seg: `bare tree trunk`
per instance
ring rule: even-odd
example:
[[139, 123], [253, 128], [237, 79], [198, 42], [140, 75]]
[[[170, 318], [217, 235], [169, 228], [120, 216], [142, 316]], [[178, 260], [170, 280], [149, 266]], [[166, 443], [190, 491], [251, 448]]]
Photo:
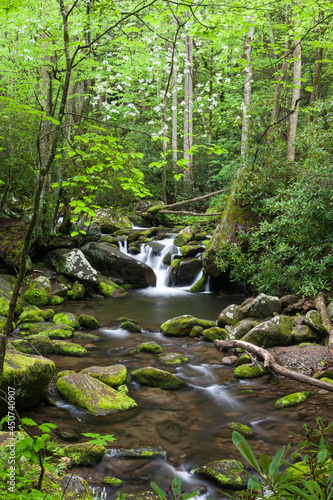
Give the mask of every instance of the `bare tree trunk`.
[[249, 112], [251, 96], [252, 88], [252, 79], [253, 75], [250, 56], [251, 54], [254, 32], [254, 26], [251, 26], [245, 40], [244, 51], [244, 57], [247, 62], [245, 69], [244, 99], [243, 106], [243, 120], [242, 125], [241, 148], [241, 154], [243, 161], [247, 159], [248, 153], [249, 120]]
[[[292, 101], [291, 106], [293, 111], [290, 116], [289, 120], [286, 157], [288, 162], [293, 163], [295, 160], [295, 143], [297, 132], [297, 127], [299, 108], [299, 102], [301, 95], [301, 38], [299, 37], [294, 41], [293, 54], [294, 62], [293, 85]], [[297, 19], [297, 26], [299, 23], [299, 16], [297, 12], [295, 15]]]
[[184, 192], [190, 192], [193, 188], [193, 156], [186, 151], [190, 150], [193, 144], [193, 42], [190, 36], [185, 37], [185, 58], [184, 81], [184, 99], [185, 103], [184, 108], [184, 133], [183, 156], [186, 161], [186, 168], [184, 172]]
[[[178, 170], [177, 159], [178, 161], [177, 151], [178, 143], [177, 145], [178, 123], [177, 119], [178, 111], [178, 68], [177, 59], [174, 55], [173, 75], [172, 92], [172, 159], [174, 176], [178, 174]], [[174, 184], [174, 197], [177, 198], [178, 191], [177, 180]], [[176, 31], [178, 26], [176, 19], [174, 21]], [[176, 38], [173, 42], [176, 43]]]
[[324, 327], [324, 328], [328, 334], [328, 338], [329, 358], [331, 360], [333, 360], [333, 325], [329, 318], [326, 306], [324, 297], [322, 293], [319, 293], [315, 301], [316, 307], [320, 315], [322, 323]]
[[[313, 89], [310, 98], [309, 109], [310, 107], [309, 114], [309, 124], [314, 122], [314, 111], [313, 107], [317, 100], [318, 95], [318, 91], [321, 78], [322, 65], [323, 53], [323, 47], [317, 47], [316, 56], [315, 72], [313, 80]], [[321, 34], [319, 29], [318, 40], [320, 40]]]
[[258, 356], [264, 360], [264, 366], [274, 372], [296, 381], [317, 387], [333, 392], [333, 384], [306, 375], [286, 368], [278, 364], [270, 353], [264, 349], [247, 342], [240, 340], [216, 340], [215, 343], [220, 350], [234, 347], [238, 347], [243, 349]]
[[[166, 158], [167, 146], [168, 145], [167, 140], [167, 136], [168, 126], [167, 122], [168, 108], [168, 98], [166, 90], [167, 82], [167, 77], [166, 75], [165, 89], [162, 108], [161, 125], [161, 131], [164, 138], [162, 143], [162, 147], [164, 158]], [[167, 166], [165, 162], [162, 167], [162, 177], [161, 194], [162, 200], [165, 204], [167, 201]]]

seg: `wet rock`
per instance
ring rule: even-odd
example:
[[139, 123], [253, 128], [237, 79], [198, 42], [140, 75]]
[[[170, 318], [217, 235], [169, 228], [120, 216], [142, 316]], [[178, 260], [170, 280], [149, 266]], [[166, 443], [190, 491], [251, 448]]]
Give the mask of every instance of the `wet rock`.
[[288, 407], [297, 405], [307, 400], [313, 393], [314, 392], [308, 391], [303, 391], [291, 394], [290, 394], [281, 398], [274, 403], [274, 406], [277, 408]]
[[69, 338], [73, 336], [74, 329], [70, 326], [65, 324], [60, 324], [56, 325], [52, 323], [43, 322], [45, 323], [37, 323], [33, 324], [29, 329], [29, 334], [34, 336], [39, 335], [45, 335], [52, 339], [60, 339]]
[[[78, 321], [81, 327], [84, 328], [97, 329], [101, 326], [97, 319], [90, 315], [85, 314], [81, 314], [78, 318]], [[84, 338], [88, 338], [90, 337], [86, 337]]]
[[154, 387], [158, 387], [162, 389], [167, 389], [172, 390], [181, 388], [185, 386], [185, 383], [176, 376], [169, 372], [152, 367], [144, 367], [133, 371], [131, 374], [133, 380], [138, 383], [149, 386]]
[[62, 439], [66, 441], [71, 441], [75, 442], [79, 440], [81, 435], [80, 432], [69, 425], [61, 423], [62, 424], [59, 424], [56, 430], [56, 434]]
[[[22, 409], [31, 407], [36, 405], [42, 400], [46, 393], [55, 371], [55, 364], [51, 361], [45, 358], [38, 356], [20, 353], [11, 349], [7, 349], [5, 357], [4, 370], [0, 388], [7, 394], [9, 386], [15, 389], [15, 402], [17, 409]], [[0, 413], [4, 410], [7, 414], [7, 408], [5, 404], [0, 407]]]
[[186, 259], [181, 261], [179, 265], [175, 280], [176, 286], [187, 286], [193, 283], [194, 280], [198, 275], [202, 268], [202, 261], [196, 257], [191, 259]]
[[20, 315], [17, 324], [19, 325], [22, 323], [29, 323], [44, 322], [44, 318], [43, 318], [41, 310], [37, 311], [29, 309], [24, 309], [22, 313]]
[[180, 231], [175, 238], [174, 242], [174, 246], [181, 247], [187, 243], [193, 238], [194, 234], [194, 230], [189, 226], [187, 226]]
[[76, 281], [73, 285], [71, 289], [67, 291], [67, 298], [71, 300], [78, 300], [82, 299], [85, 295], [86, 290], [83, 284], [79, 283]]
[[292, 334], [293, 324], [292, 317], [281, 315], [280, 316], [276, 316], [272, 319], [264, 322], [251, 329], [242, 339], [255, 345], [266, 348], [270, 347], [291, 345], [293, 341]]
[[81, 357], [87, 355], [87, 351], [83, 346], [69, 342], [64, 341], [60, 340], [53, 340], [51, 341], [52, 347], [52, 353], [54, 354], [58, 354], [68, 356]]
[[186, 258], [194, 257], [201, 253], [203, 253], [205, 249], [204, 247], [197, 245], [183, 245], [181, 248], [181, 255]]
[[188, 362], [189, 361], [189, 357], [185, 354], [180, 352], [170, 352], [172, 353], [162, 354], [158, 355], [158, 359], [161, 363], [165, 365], [178, 366]]
[[232, 326], [237, 324], [240, 320], [240, 318], [238, 314], [239, 306], [235, 305], [236, 304], [231, 304], [221, 311], [217, 321], [217, 325], [220, 327], [224, 327], [226, 325], [230, 325]]
[[122, 458], [148, 458], [165, 457], [167, 454], [165, 450], [158, 446], [154, 447], [149, 447], [127, 448], [116, 448], [106, 449], [106, 452], [108, 455], [115, 456]]
[[57, 380], [57, 388], [65, 400], [69, 403], [74, 405], [92, 415], [109, 415], [121, 412], [135, 408], [137, 405], [134, 400], [86, 374], [76, 373], [64, 376]]
[[250, 379], [260, 377], [262, 376], [270, 373], [269, 369], [264, 367], [263, 363], [259, 363], [253, 366], [249, 364], [244, 364], [240, 365], [235, 368], [234, 373], [235, 378], [244, 379]]
[[96, 243], [92, 242], [82, 247], [82, 250], [93, 266], [102, 273], [120, 278], [126, 282], [131, 284], [135, 287], [139, 287], [156, 286], [156, 277], [154, 271], [147, 265], [137, 260], [122, 253], [118, 250], [106, 243]]
[[206, 289], [208, 281], [208, 275], [204, 274], [203, 274], [199, 280], [195, 282], [189, 290], [189, 292], [193, 293], [197, 293], [204, 292]]
[[83, 253], [80, 249], [74, 249], [70, 250], [66, 249], [58, 249], [48, 253], [44, 259], [45, 264], [56, 269], [58, 274], [65, 274], [75, 279], [93, 284], [98, 282], [97, 276], [97, 272], [88, 261]]
[[39, 276], [32, 281], [29, 285], [23, 296], [24, 300], [31, 304], [38, 306], [45, 306], [48, 302], [51, 297], [51, 284], [49, 279], [43, 276]]
[[63, 455], [71, 458], [71, 466], [91, 466], [96, 464], [100, 462], [103, 458], [105, 454], [105, 450], [104, 446], [100, 445], [93, 445], [89, 443], [77, 443], [73, 444], [67, 445], [61, 447], [63, 451]]
[[103, 483], [113, 487], [120, 487], [125, 483], [122, 480], [113, 476], [105, 476], [102, 481]]
[[77, 498], [77, 495], [80, 495], [80, 498], [84, 498], [86, 500], [92, 500], [92, 496], [90, 492], [89, 485], [86, 480], [74, 474], [69, 474], [62, 478], [61, 487], [64, 492], [64, 500], [72, 500], [73, 498]]
[[247, 317], [258, 318], [266, 318], [273, 315], [275, 313], [279, 313], [281, 310], [281, 303], [278, 297], [273, 296], [269, 296], [263, 293], [262, 293], [250, 302], [246, 304], [239, 307], [238, 312], [240, 319], [243, 319]]
[[53, 323], [56, 325], [63, 325], [63, 324], [67, 325], [71, 327], [75, 330], [81, 327], [77, 316], [71, 313], [57, 313], [53, 318]]
[[199, 326], [205, 329], [216, 326], [215, 321], [212, 321], [199, 319], [191, 315], [184, 315], [182, 316], [176, 317], [168, 320], [162, 324], [160, 328], [165, 336], [171, 336], [180, 337], [189, 335], [193, 327]]
[[227, 337], [227, 333], [226, 329], [217, 327], [216, 326], [208, 329], [205, 329], [202, 334], [205, 341], [213, 342], [218, 339], [223, 339], [224, 341]]
[[99, 283], [97, 288], [99, 293], [104, 297], [109, 298], [111, 297], [116, 298], [127, 296], [128, 294], [124, 288], [120, 286], [110, 279], [104, 276], [100, 276], [99, 279]]
[[140, 352], [148, 352], [156, 354], [163, 352], [163, 350], [161, 346], [156, 343], [157, 342], [151, 341], [153, 342], [148, 342], [142, 343], [138, 345], [133, 349], [132, 348], [131, 353]]
[[127, 375], [127, 371], [125, 366], [121, 365], [112, 365], [103, 367], [95, 366], [91, 366], [80, 371], [80, 373], [86, 374], [96, 379], [113, 388], [117, 388], [122, 385], [126, 382]]
[[29, 340], [23, 339], [16, 340], [12, 342], [15, 349], [21, 352], [29, 354], [40, 354], [46, 356], [52, 353], [52, 345], [49, 337], [45, 336], [39, 336], [34, 338], [30, 338]]
[[254, 432], [251, 428], [246, 425], [239, 422], [232, 422], [228, 424], [227, 427], [233, 431], [236, 431], [245, 436], [250, 437], [254, 436]]
[[304, 320], [307, 325], [312, 329], [320, 334], [324, 335], [328, 334], [323, 326], [319, 313], [315, 310], [311, 310], [306, 313]]
[[247, 318], [242, 320], [233, 327], [232, 328], [228, 333], [228, 339], [231, 340], [239, 340], [243, 338], [246, 333], [254, 327], [258, 325], [258, 321], [257, 321], [253, 319]]
[[177, 444], [181, 442], [182, 437], [184, 430], [182, 426], [175, 420], [167, 419], [156, 424], [156, 428], [157, 432], [161, 438], [173, 444]]
[[192, 328], [190, 332], [190, 337], [198, 337], [202, 336], [203, 330], [203, 328], [197, 325]]
[[69, 289], [66, 285], [59, 283], [55, 284], [51, 284], [51, 290], [52, 296], [66, 297], [67, 293]]
[[136, 398], [141, 406], [146, 407], [144, 408], [161, 409], [171, 411], [179, 410], [183, 408], [183, 403], [179, 397], [177, 393], [172, 392], [163, 390], [159, 388], [153, 387], [142, 386], [137, 393]]
[[130, 321], [124, 321], [120, 326], [120, 328], [130, 331], [130, 332], [139, 333], [141, 332], [141, 328], [137, 325], [134, 323]]
[[240, 366], [246, 364], [250, 364], [251, 362], [251, 357], [248, 355], [243, 355], [239, 357], [236, 362], [236, 366]]
[[237, 356], [226, 356], [228, 357], [223, 357], [221, 362], [225, 365], [232, 365], [236, 363], [238, 359]]
[[228, 459], [223, 460], [218, 460], [211, 462], [204, 466], [193, 469], [191, 473], [212, 479], [218, 482], [221, 487], [234, 490], [242, 490], [246, 489], [248, 477], [243, 470], [243, 465], [236, 460]]
[[102, 233], [107, 234], [111, 234], [116, 231], [125, 229], [132, 228], [132, 224], [129, 218], [125, 216], [123, 216], [116, 212], [114, 212], [107, 208], [96, 210], [95, 215], [96, 219], [100, 226]]
[[292, 335], [293, 339], [296, 343], [300, 343], [309, 342], [315, 341], [315, 342], [319, 340], [319, 335], [312, 330], [310, 328], [308, 325], [296, 324], [298, 325], [295, 325], [292, 331]]

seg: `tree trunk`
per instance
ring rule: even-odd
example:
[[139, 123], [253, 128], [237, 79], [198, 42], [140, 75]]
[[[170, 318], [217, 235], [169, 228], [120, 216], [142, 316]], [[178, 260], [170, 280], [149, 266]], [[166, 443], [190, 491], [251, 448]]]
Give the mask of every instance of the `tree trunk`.
[[316, 307], [320, 315], [322, 323], [325, 329], [328, 334], [328, 338], [329, 358], [331, 360], [333, 360], [333, 325], [329, 318], [326, 306], [324, 297], [322, 293], [319, 293], [315, 301]]
[[[323, 53], [323, 47], [317, 47], [316, 55], [315, 72], [313, 80], [313, 89], [310, 98], [309, 109], [310, 107], [309, 114], [309, 124], [314, 122], [314, 104], [316, 103], [318, 95], [319, 86], [321, 78], [322, 65]], [[320, 40], [321, 36], [321, 32], [319, 29], [318, 40]]]
[[[178, 62], [175, 54], [174, 56], [173, 69], [172, 94], [172, 155], [173, 171], [176, 176], [178, 171], [177, 159], [178, 161], [177, 152], [178, 143], [177, 145], [178, 123], [177, 119], [178, 113]], [[177, 198], [178, 191], [177, 180], [174, 183], [174, 197]], [[177, 20], [174, 19], [175, 28], [177, 31], [178, 25]], [[174, 44], [176, 44], [176, 36], [175, 34]], [[176, 45], [175, 45], [173, 50], [176, 50]]]
[[299, 382], [307, 384], [333, 392], [333, 384], [326, 382], [320, 380], [286, 368], [278, 364], [270, 353], [264, 349], [247, 342], [240, 340], [216, 340], [215, 343], [220, 350], [236, 347], [241, 348], [260, 357], [264, 360], [264, 366], [270, 369], [270, 370], [283, 376]]
[[245, 40], [244, 51], [244, 57], [247, 62], [245, 69], [244, 99], [243, 106], [243, 120], [242, 125], [241, 148], [241, 155], [244, 162], [247, 159], [248, 153], [249, 122], [249, 113], [251, 96], [252, 88], [252, 79], [253, 75], [250, 56], [251, 54], [254, 32], [254, 26], [251, 26]]
[[186, 168], [184, 171], [184, 192], [190, 193], [194, 187], [193, 182], [193, 156], [186, 151], [190, 150], [193, 144], [193, 42], [190, 36], [186, 36], [185, 41], [185, 57], [184, 80], [184, 131], [183, 154], [184, 160], [186, 160]]

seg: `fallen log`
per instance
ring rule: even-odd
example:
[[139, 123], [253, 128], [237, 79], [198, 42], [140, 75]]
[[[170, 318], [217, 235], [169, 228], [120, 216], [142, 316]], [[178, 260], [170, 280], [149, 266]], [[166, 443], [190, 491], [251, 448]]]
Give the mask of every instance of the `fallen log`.
[[326, 382], [286, 368], [276, 362], [273, 356], [266, 350], [248, 342], [240, 340], [215, 340], [216, 346], [221, 350], [234, 347], [238, 347], [258, 356], [264, 360], [264, 366], [274, 372], [296, 381], [310, 385], [333, 392], [333, 383]]
[[315, 301], [316, 308], [320, 316], [323, 326], [326, 331], [328, 335], [329, 358], [333, 361], [333, 325], [329, 318], [323, 294], [320, 292], [316, 298]]
[[164, 210], [160, 210], [160, 214], [161, 213], [176, 215], [188, 215], [201, 217], [216, 216], [222, 215], [223, 212], [213, 213], [202, 213], [186, 211], [178, 211], [166, 210], [162, 209]]

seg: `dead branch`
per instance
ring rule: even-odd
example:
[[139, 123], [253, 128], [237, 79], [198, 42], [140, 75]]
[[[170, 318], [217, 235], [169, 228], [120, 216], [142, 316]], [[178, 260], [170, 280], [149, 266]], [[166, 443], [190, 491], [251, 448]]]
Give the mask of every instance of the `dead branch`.
[[328, 338], [329, 358], [333, 360], [333, 325], [329, 318], [323, 294], [320, 292], [315, 300], [315, 303], [317, 311], [318, 311], [324, 328], [328, 334]]
[[272, 355], [266, 350], [248, 342], [237, 340], [215, 340], [215, 343], [220, 350], [235, 347], [239, 347], [258, 356], [264, 360], [264, 366], [268, 368], [272, 371], [291, 379], [310, 385], [333, 392], [333, 384], [323, 381], [289, 369], [282, 366], [277, 363]]
[[161, 208], [163, 209], [177, 207], [175, 206], [180, 206], [191, 202], [203, 199], [210, 197], [215, 196], [222, 193], [226, 191], [228, 189], [223, 189], [194, 198], [185, 200], [171, 204], [167, 205], [163, 205]]
[[186, 211], [178, 211], [166, 210], [162, 209], [164, 210], [160, 210], [160, 213], [172, 214], [177, 215], [188, 215], [201, 217], [216, 216], [222, 215], [223, 212], [215, 213], [201, 213]]

